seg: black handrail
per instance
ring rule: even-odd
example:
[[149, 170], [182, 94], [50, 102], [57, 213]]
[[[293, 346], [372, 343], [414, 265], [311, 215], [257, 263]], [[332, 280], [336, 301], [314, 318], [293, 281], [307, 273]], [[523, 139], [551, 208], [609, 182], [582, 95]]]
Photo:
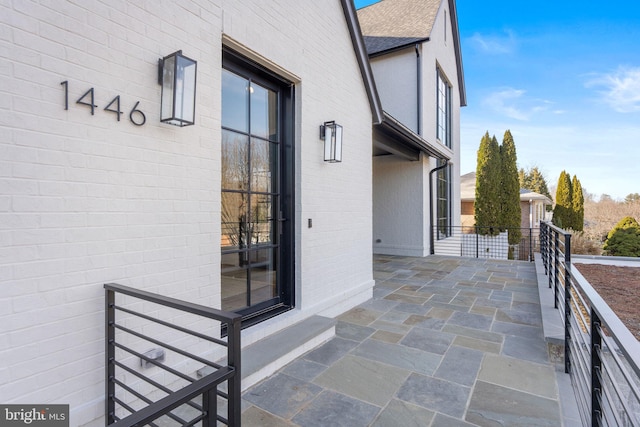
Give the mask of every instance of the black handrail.
[[553, 277], [556, 309], [562, 300], [561, 318], [565, 326], [565, 372], [570, 373], [583, 423], [592, 426], [609, 425], [640, 426], [640, 343], [597, 292], [571, 263], [571, 233], [545, 222], [541, 225], [540, 242], [542, 260], [551, 283]]
[[[122, 427], [148, 424], [155, 425], [151, 422], [165, 415], [185, 425], [201, 422], [203, 426], [216, 426], [218, 422], [231, 426], [240, 426], [241, 409], [240, 340], [241, 319], [240, 315], [116, 284], [105, 284], [106, 340], [106, 399], [105, 411], [106, 425]], [[116, 315], [118, 311], [170, 329], [226, 349], [226, 362], [214, 362], [169, 343], [142, 330], [117, 323]], [[226, 340], [177, 325], [116, 303], [117, 293], [160, 306], [216, 321], [226, 327], [227, 335]], [[152, 344], [180, 356], [184, 360], [188, 360], [213, 368], [213, 372], [199, 379], [147, 356], [116, 340], [116, 332]], [[175, 391], [116, 358], [116, 350], [158, 367], [177, 379], [189, 384]], [[142, 392], [135, 390], [132, 384], [128, 384], [119, 377], [128, 373], [166, 395], [155, 402]], [[185, 421], [170, 412], [185, 403], [200, 413], [193, 420]], [[116, 395], [119, 388], [146, 405], [136, 411], [131, 403]], [[219, 396], [227, 400], [227, 416], [218, 415], [217, 401]], [[228, 386], [226, 393], [217, 388], [224, 383]], [[202, 395], [202, 405], [191, 400]], [[117, 406], [125, 416], [117, 416]]]

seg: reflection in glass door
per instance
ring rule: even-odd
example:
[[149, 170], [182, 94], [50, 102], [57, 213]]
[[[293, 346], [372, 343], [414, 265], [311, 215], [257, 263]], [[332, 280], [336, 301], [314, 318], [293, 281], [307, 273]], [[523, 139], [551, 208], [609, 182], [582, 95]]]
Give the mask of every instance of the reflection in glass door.
[[221, 254], [222, 310], [240, 312], [246, 317], [255, 316], [283, 304], [284, 282], [281, 276], [281, 224], [284, 220], [281, 201], [281, 172], [282, 144], [279, 87], [247, 70], [236, 68], [226, 63], [222, 73], [222, 219]]

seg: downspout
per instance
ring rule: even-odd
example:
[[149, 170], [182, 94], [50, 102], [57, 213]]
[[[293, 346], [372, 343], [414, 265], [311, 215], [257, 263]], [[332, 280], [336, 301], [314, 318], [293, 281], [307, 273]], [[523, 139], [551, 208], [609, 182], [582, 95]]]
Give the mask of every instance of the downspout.
[[433, 173], [438, 171], [448, 166], [448, 159], [444, 159], [445, 163], [444, 164], [433, 169], [429, 173], [429, 206], [430, 232], [430, 254], [433, 255], [435, 254], [434, 245], [434, 231], [435, 229], [433, 223], [433, 200], [432, 179]]
[[421, 130], [422, 108], [422, 70], [420, 52], [420, 44], [416, 43], [415, 47], [416, 57], [417, 86], [417, 134], [421, 136], [422, 134]]

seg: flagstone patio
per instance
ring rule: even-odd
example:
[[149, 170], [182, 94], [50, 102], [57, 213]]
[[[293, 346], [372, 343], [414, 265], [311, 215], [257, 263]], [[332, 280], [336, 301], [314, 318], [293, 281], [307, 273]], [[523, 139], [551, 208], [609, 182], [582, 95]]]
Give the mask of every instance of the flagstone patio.
[[434, 256], [422, 258], [387, 256], [376, 256], [374, 260], [374, 298], [340, 316], [336, 328], [336, 337], [299, 358], [243, 393], [243, 426], [474, 426], [577, 426], [581, 423], [570, 405], [573, 394], [567, 376], [549, 356], [543, 333], [535, 263]]

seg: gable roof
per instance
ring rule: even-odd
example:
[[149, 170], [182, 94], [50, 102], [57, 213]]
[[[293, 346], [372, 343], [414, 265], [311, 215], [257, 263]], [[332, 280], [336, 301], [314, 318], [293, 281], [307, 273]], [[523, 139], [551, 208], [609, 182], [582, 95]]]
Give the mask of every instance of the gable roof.
[[367, 36], [378, 36], [402, 38], [428, 38], [430, 34], [442, 0], [382, 0], [357, 11], [363, 33]]
[[[369, 57], [380, 55], [407, 46], [418, 43], [428, 42], [437, 16], [443, 0], [382, 0], [358, 10], [358, 17]], [[449, 16], [453, 38], [457, 69], [459, 94], [461, 107], [466, 105], [466, 94], [457, 16], [457, 12], [455, 0], [447, 0], [449, 7]]]
[[365, 87], [372, 113], [373, 124], [381, 124], [383, 120], [383, 112], [381, 102], [377, 90], [366, 50], [365, 44], [353, 0], [341, 0], [343, 10], [350, 35]]
[[419, 156], [415, 153], [421, 151], [441, 159], [450, 159], [450, 155], [445, 150], [427, 142], [424, 138], [409, 129], [384, 111], [379, 97], [359, 21], [353, 0], [341, 0], [343, 11], [367, 94], [372, 114], [374, 129], [379, 129], [381, 134], [390, 135], [403, 145], [398, 148], [397, 153], [411, 160], [418, 160]]

